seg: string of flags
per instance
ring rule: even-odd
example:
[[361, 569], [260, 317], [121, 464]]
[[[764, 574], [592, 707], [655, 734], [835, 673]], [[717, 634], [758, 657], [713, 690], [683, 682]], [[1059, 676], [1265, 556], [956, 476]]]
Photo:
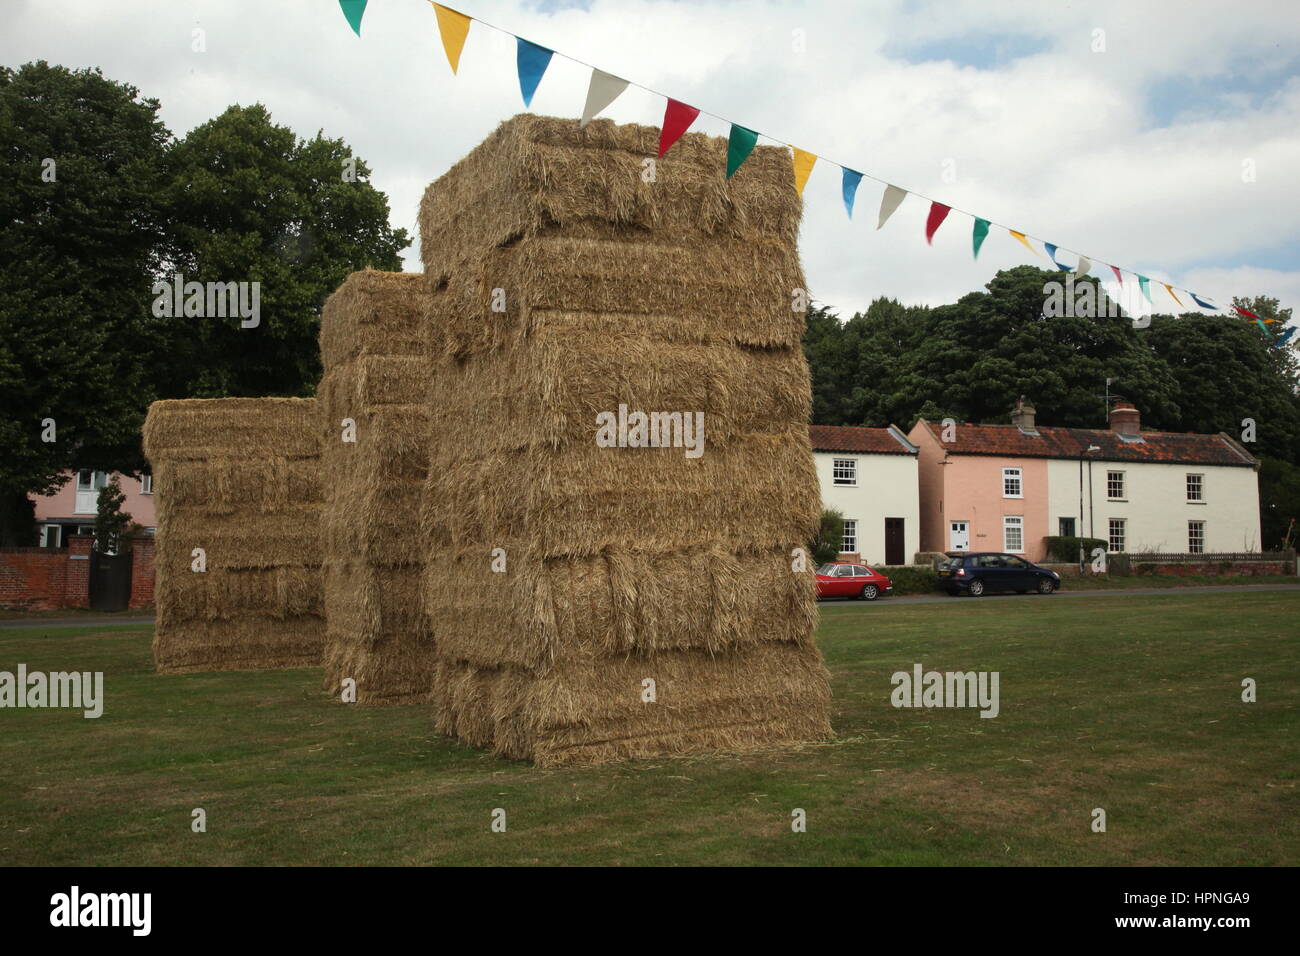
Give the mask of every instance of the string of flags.
[[[884, 186], [878, 211], [876, 230], [881, 229], [909, 195], [930, 203], [925, 225], [925, 242], [932, 245], [934, 236], [954, 210], [973, 219], [972, 252], [976, 260], [993, 225], [1002, 230], [1036, 256], [1043, 257], [1031, 240], [1040, 243], [1047, 258], [1061, 273], [1089, 274], [1094, 260], [1077, 252], [1074, 266], [1060, 260], [1058, 253], [1064, 251], [1055, 244], [967, 212], [763, 134], [766, 138], [790, 149], [796, 190], [801, 195], [818, 160], [841, 167], [841, 195], [848, 217], [852, 219], [858, 188], [865, 177]], [[556, 52], [505, 30], [430, 0], [435, 13], [442, 45], [453, 74], [457, 74], [461, 57], [472, 23], [477, 22], [517, 40], [516, 64], [520, 89], [525, 108], [529, 106]], [[579, 125], [584, 127], [632, 85], [667, 100], [657, 154], [661, 159], [703, 113], [701, 109], [599, 69], [562, 53], [557, 54], [592, 71]], [[735, 175], [757, 144], [759, 132], [713, 114], [704, 114], [729, 124], [726, 177]], [[1166, 293], [1181, 309], [1186, 307], [1176, 292], [1183, 292], [1202, 310], [1234, 314], [1255, 321], [1265, 333], [1276, 320], [1266, 319], [1236, 305], [1222, 306], [1187, 289], [1160, 282]], [[1142, 297], [1154, 307], [1148, 276], [1106, 262], [1120, 287], [1124, 287], [1126, 273], [1136, 280]], [[368, 0], [339, 0], [340, 7], [352, 30], [360, 37], [361, 24]], [[1276, 348], [1286, 344], [1298, 329], [1288, 326], [1273, 344]]]

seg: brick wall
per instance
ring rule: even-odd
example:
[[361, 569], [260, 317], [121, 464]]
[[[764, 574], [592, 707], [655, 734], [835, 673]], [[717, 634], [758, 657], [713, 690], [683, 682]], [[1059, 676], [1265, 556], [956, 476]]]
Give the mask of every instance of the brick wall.
[[61, 608], [88, 606], [89, 554], [93, 538], [86, 536], [71, 536], [67, 550], [36, 548], [0, 548], [0, 607], [30, 610], [55, 610]]
[[1174, 563], [1152, 562], [1140, 562], [1132, 566], [1131, 573], [1136, 576], [1151, 574], [1163, 576], [1239, 576], [1284, 575], [1295, 574], [1296, 569], [1294, 561], [1277, 560], [1273, 561], [1228, 562], [1211, 561], [1200, 563], [1178, 562]]
[[128, 607], [135, 608], [148, 606], [154, 604], [155, 558], [155, 539], [149, 535], [131, 539], [133, 557], [131, 591]]

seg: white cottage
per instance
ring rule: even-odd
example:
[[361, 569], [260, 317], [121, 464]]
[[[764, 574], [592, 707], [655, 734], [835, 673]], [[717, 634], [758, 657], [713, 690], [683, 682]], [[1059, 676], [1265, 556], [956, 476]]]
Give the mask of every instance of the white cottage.
[[901, 565], [911, 563], [919, 548], [920, 514], [918, 483], [918, 450], [897, 427], [878, 428], [810, 425], [810, 436], [821, 492], [823, 508], [838, 510], [844, 517], [844, 536], [840, 558], [875, 565]]

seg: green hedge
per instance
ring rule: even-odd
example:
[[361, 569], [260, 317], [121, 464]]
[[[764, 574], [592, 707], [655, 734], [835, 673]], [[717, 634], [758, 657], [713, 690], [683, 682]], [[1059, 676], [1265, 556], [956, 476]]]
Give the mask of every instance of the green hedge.
[[937, 572], [929, 566], [910, 566], [876, 567], [877, 571], [889, 578], [893, 586], [892, 594], [897, 595], [930, 593], [937, 590], [939, 578]]
[[1079, 551], [1082, 544], [1085, 560], [1090, 561], [1094, 549], [1099, 548], [1107, 550], [1108, 542], [1102, 539], [1072, 536], [1048, 536], [1044, 538], [1049, 561], [1077, 564], [1079, 560]]

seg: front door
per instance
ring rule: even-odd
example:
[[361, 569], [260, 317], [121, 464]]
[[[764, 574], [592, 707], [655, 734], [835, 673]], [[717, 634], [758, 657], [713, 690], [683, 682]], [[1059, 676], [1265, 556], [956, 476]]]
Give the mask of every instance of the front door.
[[95, 514], [97, 509], [98, 492], [107, 485], [107, 476], [105, 472], [83, 470], [77, 472], [74, 510], [74, 514]]
[[950, 526], [950, 551], [959, 552], [969, 551], [969, 525], [967, 521], [951, 521]]
[[885, 518], [885, 564], [891, 566], [900, 566], [905, 564], [904, 518]]

